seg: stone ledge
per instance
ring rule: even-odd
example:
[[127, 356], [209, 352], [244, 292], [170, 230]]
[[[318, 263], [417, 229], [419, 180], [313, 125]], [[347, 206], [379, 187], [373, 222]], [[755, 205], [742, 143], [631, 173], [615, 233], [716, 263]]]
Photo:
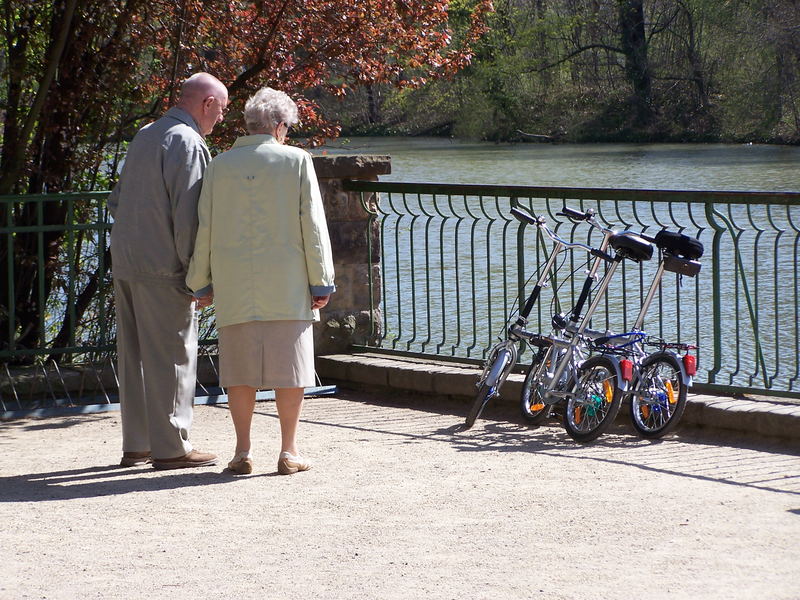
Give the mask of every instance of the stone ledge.
[[318, 179], [346, 179], [350, 178], [369, 179], [391, 173], [391, 157], [387, 155], [317, 155], [313, 156], [314, 168]]
[[[317, 372], [323, 383], [335, 383], [344, 388], [378, 390], [382, 389], [411, 391], [433, 396], [444, 396], [468, 403], [472, 400], [480, 370], [478, 366], [443, 361], [427, 360], [373, 353], [317, 356]], [[724, 429], [800, 441], [800, 406], [777, 401], [727, 398], [690, 393], [682, 423], [715, 429]], [[506, 409], [516, 408], [524, 376], [519, 374], [512, 374], [504, 386], [499, 401]]]

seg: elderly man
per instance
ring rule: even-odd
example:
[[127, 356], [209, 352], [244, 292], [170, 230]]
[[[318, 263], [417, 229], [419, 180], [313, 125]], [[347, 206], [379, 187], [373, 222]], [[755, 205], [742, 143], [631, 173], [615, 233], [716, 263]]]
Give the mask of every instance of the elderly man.
[[188, 439], [193, 413], [193, 404], [196, 381], [197, 331], [195, 307], [211, 303], [211, 294], [202, 291], [192, 296], [184, 281], [194, 245], [198, 223], [197, 206], [204, 172], [211, 158], [204, 139], [222, 119], [228, 102], [228, 90], [218, 79], [206, 73], [197, 73], [182, 84], [179, 102], [159, 119], [141, 129], [131, 142], [119, 180], [107, 202], [114, 221], [111, 237], [112, 268], [116, 307], [123, 447], [122, 467], [151, 463], [157, 470], [211, 465], [216, 463], [216, 456], [194, 450]]

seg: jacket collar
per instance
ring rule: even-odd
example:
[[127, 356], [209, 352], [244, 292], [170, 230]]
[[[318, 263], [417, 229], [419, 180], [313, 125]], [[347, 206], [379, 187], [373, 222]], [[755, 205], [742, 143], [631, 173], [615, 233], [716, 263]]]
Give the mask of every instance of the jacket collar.
[[204, 139], [204, 137], [200, 131], [198, 126], [193, 117], [186, 111], [178, 107], [171, 107], [163, 116], [173, 118], [185, 124], [190, 127]]
[[248, 135], [237, 138], [232, 147], [238, 147], [251, 146], [265, 144], [278, 144], [277, 138], [269, 134], [254, 134], [252, 135]]

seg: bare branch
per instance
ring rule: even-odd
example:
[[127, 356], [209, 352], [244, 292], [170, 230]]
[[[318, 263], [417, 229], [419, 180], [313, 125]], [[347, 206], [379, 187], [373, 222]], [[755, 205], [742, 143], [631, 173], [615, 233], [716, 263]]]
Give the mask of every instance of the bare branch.
[[270, 45], [276, 34], [283, 15], [286, 10], [290, 0], [284, 0], [283, 4], [277, 12], [272, 22], [270, 30], [265, 39], [260, 51], [261, 59], [236, 78], [237, 79], [228, 86], [229, 93], [233, 94], [240, 89], [245, 87], [246, 83], [252, 78], [256, 76], [262, 71], [268, 68], [270, 64], [270, 60], [265, 60], [266, 50]]
[[593, 45], [584, 46], [576, 50], [565, 57], [553, 63], [551, 63], [542, 67], [526, 69], [521, 72], [541, 72], [561, 64], [570, 60], [576, 56], [586, 51], [593, 49], [603, 49], [617, 53], [623, 53], [622, 49], [604, 44], [591, 44]]

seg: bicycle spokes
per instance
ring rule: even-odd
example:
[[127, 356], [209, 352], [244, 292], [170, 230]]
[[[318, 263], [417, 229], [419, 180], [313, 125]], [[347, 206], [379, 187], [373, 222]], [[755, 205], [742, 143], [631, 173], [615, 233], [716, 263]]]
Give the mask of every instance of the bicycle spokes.
[[[588, 417], [596, 417], [604, 412], [606, 404], [611, 402], [613, 395], [613, 389], [607, 380], [602, 382], [602, 393], [591, 393], [584, 408]], [[580, 405], [576, 409], [576, 422], [580, 423]]]
[[674, 428], [680, 418], [686, 404], [686, 388], [681, 379], [680, 363], [675, 355], [664, 352], [647, 358], [643, 363], [631, 396], [631, 415], [634, 427], [642, 436], [651, 438], [660, 437]]

